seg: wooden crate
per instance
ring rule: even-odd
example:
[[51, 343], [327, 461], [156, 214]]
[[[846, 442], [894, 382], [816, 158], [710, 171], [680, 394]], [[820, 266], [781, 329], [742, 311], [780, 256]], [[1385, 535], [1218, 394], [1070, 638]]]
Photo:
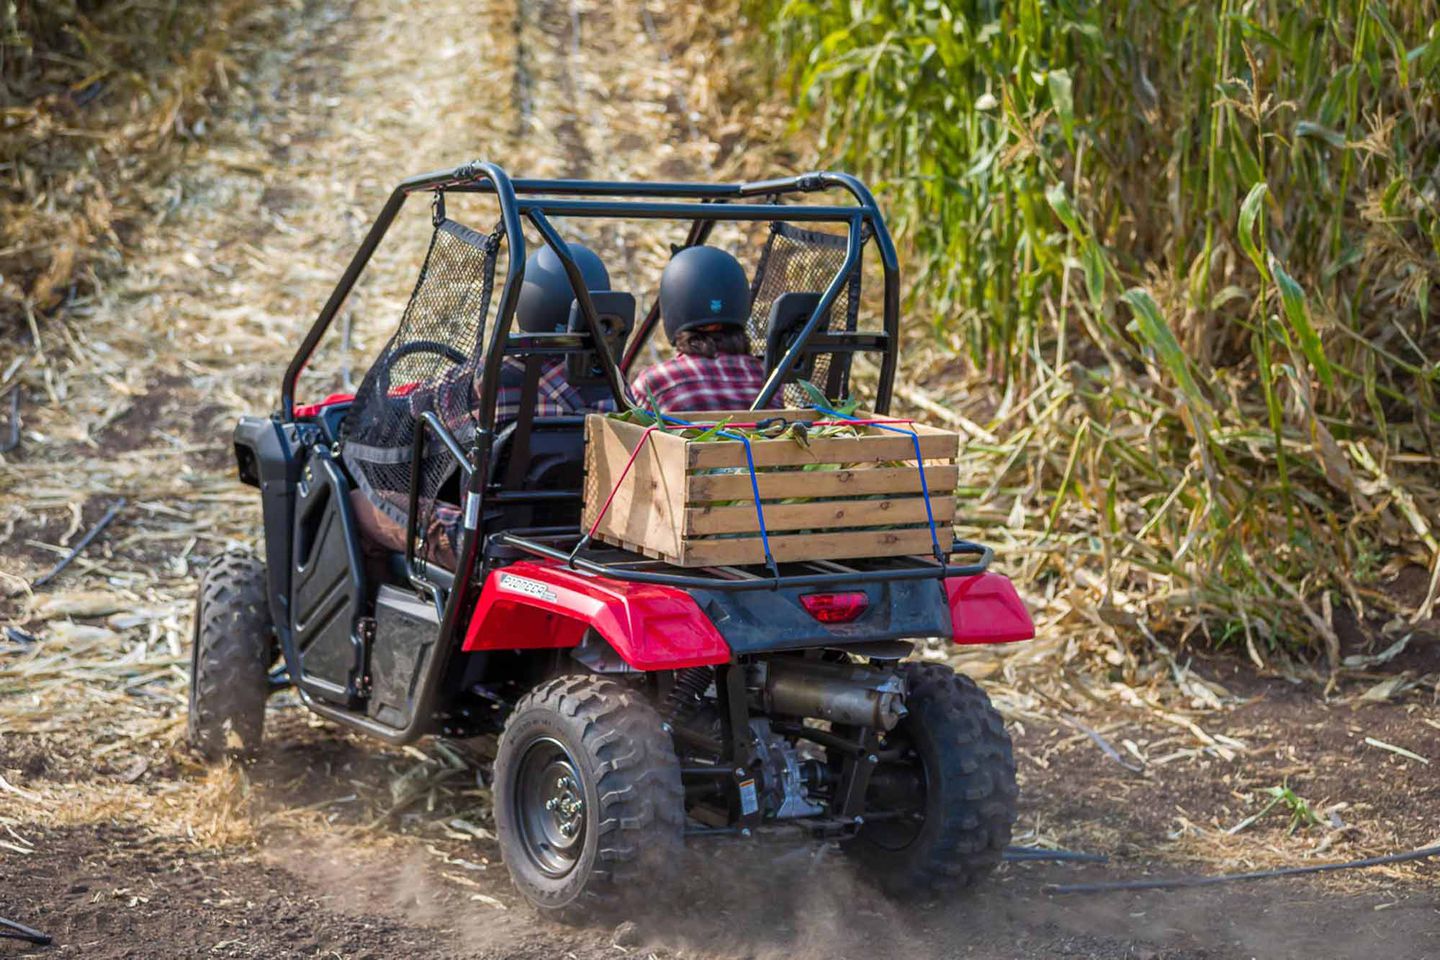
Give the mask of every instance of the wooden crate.
[[[646, 427], [592, 414], [586, 422], [586, 475], [583, 528], [589, 530], [613, 489], [616, 495], [595, 531], [595, 539], [686, 567], [764, 563], [764, 554], [743, 443], [722, 441], [695, 443], [673, 433], [653, 431], [623, 481], [618, 480], [633, 452], [646, 436]], [[772, 554], [777, 562], [932, 554], [932, 542], [912, 437], [868, 426], [865, 436], [854, 438], [816, 438], [805, 447], [791, 439], [752, 441], [754, 463]], [[954, 433], [916, 423], [933, 513], [942, 547], [948, 547], [952, 534], [959, 437]], [[778, 415], [793, 421], [825, 419], [811, 410], [692, 414], [692, 420], [750, 422]], [[783, 503], [791, 498], [806, 498], [804, 503]]]

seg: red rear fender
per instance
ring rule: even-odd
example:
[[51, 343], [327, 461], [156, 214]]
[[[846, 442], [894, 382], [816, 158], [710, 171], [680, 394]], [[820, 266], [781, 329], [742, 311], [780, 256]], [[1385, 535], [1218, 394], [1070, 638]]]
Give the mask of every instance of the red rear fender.
[[987, 572], [976, 576], [954, 577], [945, 581], [952, 622], [953, 639], [956, 644], [998, 644], [1032, 639], [1035, 635], [1034, 624], [1013, 583], [1001, 574]]
[[639, 670], [676, 669], [729, 662], [731, 650], [689, 593], [675, 588], [606, 579], [577, 573], [554, 561], [520, 561], [488, 575], [467, 630], [463, 651], [563, 648], [578, 646], [588, 627], [596, 630], [628, 665]]

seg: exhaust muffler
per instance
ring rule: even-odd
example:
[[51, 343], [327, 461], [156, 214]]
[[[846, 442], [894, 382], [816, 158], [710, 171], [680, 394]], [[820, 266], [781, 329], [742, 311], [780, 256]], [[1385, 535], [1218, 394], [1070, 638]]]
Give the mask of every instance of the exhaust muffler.
[[903, 680], [898, 674], [858, 664], [822, 662], [797, 658], [776, 658], [752, 665], [749, 669], [749, 687], [758, 700], [761, 709], [772, 715], [820, 719], [841, 724], [874, 728], [887, 731], [893, 728], [905, 714]]

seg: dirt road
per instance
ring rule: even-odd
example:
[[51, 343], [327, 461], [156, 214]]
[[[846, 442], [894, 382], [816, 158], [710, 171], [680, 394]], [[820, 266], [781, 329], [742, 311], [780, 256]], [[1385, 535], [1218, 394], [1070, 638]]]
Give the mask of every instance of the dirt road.
[[[276, 15], [273, 46], [247, 54], [230, 112], [155, 197], [155, 220], [121, 275], [92, 301], [75, 304], [46, 331], [47, 394], [28, 409], [26, 444], [4, 465], [5, 584], [33, 579], [120, 495], [128, 505], [109, 533], [49, 589], [4, 600], [3, 616], [38, 638], [0, 645], [0, 913], [53, 933], [58, 945], [41, 949], [0, 941], [3, 956], [459, 958], [1021, 957], [1160, 958], [1440, 956], [1440, 885], [1434, 865], [1195, 892], [1063, 899], [1044, 892], [1050, 882], [1338, 860], [1440, 840], [1440, 717], [1425, 678], [1438, 670], [1432, 631], [1374, 677], [1354, 678], [1329, 698], [1220, 662], [1193, 671], [1176, 661], [1139, 689], [1070, 665], [1060, 633], [1024, 652], [966, 656], [961, 665], [989, 681], [1018, 741], [1024, 802], [1020, 840], [1110, 852], [1109, 867], [1009, 866], [977, 896], [929, 908], [884, 905], [825, 851], [696, 848], [690, 882], [629, 931], [544, 924], [510, 891], [491, 836], [488, 794], [442, 744], [396, 751], [361, 742], [276, 700], [266, 756], [250, 768], [201, 769], [181, 748], [189, 600], [203, 559], [256, 537], [255, 498], [232, 479], [225, 440], [235, 414], [272, 408], [281, 368], [393, 183], [409, 174], [483, 156], [530, 175], [695, 178], [788, 167], [763, 132], [776, 130], [771, 114], [716, 101], [685, 23], [660, 4], [559, 2], [536, 4], [317, 0]], [[398, 314], [426, 237], [427, 218], [416, 210], [349, 305], [357, 365]], [[1325, 822], [1290, 827], [1286, 806], [1232, 833], [1288, 783]], [[312, 395], [326, 391], [346, 358], [332, 350], [317, 360]], [[619, 258], [619, 270], [662, 254], [641, 245]], [[1429, 756], [1430, 765], [1366, 743], [1367, 738]], [[1360, 693], [1398, 676], [1394, 689], [1362, 701]], [[619, 230], [596, 238], [617, 249], [632, 236]]]

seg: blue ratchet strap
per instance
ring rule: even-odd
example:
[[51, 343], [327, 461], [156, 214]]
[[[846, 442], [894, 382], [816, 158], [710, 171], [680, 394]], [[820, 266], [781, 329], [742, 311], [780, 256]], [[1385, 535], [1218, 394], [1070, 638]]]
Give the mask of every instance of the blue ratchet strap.
[[[943, 565], [947, 563], [947, 558], [941, 547], [931, 502], [918, 432], [887, 424], [869, 423], [865, 425], [910, 436], [912, 440], [920, 476], [921, 490], [924, 501], [934, 554], [937, 561]], [[814, 410], [843, 421], [865, 422], [860, 418], [849, 416], [819, 404], [811, 404]]]
[[[719, 430], [716, 435], [740, 441], [744, 446], [765, 562], [777, 580], [780, 575], [771, 551], [761, 498], [758, 486], [758, 481], [750, 439], [743, 434], [731, 431]], [[661, 417], [665, 422], [691, 429], [708, 429], [704, 426], [662, 413]]]

